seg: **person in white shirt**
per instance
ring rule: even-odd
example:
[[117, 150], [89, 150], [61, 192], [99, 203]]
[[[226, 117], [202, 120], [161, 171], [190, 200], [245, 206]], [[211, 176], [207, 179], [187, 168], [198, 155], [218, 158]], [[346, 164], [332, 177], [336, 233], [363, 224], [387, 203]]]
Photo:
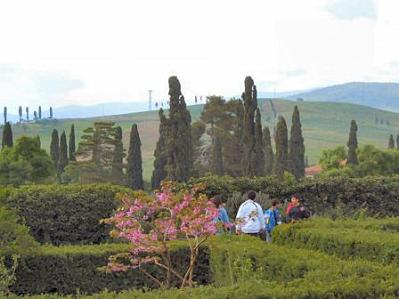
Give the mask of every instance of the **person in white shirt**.
[[255, 200], [256, 196], [256, 191], [249, 191], [247, 195], [247, 200], [243, 203], [241, 205], [236, 216], [236, 230], [237, 234], [242, 233], [254, 236], [261, 236], [265, 229], [265, 221], [262, 208]]

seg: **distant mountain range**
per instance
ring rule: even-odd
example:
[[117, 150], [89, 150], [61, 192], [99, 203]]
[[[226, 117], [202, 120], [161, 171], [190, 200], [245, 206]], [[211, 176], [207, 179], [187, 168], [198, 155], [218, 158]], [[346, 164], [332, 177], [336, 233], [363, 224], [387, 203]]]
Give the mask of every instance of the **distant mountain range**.
[[390, 111], [399, 112], [399, 83], [387, 83], [365, 82], [353, 82], [321, 88], [288, 96], [288, 99], [294, 100], [301, 98], [305, 101], [334, 102], [358, 104]]

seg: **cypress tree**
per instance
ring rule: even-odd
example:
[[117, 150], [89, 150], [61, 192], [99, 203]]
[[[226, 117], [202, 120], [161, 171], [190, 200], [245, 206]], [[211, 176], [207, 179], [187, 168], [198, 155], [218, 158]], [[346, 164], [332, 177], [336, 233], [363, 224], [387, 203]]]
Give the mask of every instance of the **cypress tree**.
[[137, 125], [133, 124], [130, 135], [130, 141], [128, 154], [127, 161], [127, 171], [128, 183], [131, 188], [135, 189], [144, 190], [144, 185], [142, 171], [142, 163], [141, 146], [141, 142], [139, 134], [137, 129]]
[[212, 173], [220, 176], [224, 174], [223, 158], [222, 149], [222, 144], [220, 140], [220, 137], [216, 135], [214, 138], [213, 142], [212, 151]]
[[358, 146], [357, 137], [357, 132], [358, 128], [355, 120], [352, 120], [350, 130], [349, 137], [347, 145], [348, 147], [348, 155], [347, 164], [350, 165], [356, 165], [358, 164], [358, 160], [356, 151]]
[[301, 178], [305, 176], [305, 164], [304, 155], [305, 151], [304, 140], [302, 133], [299, 110], [295, 105], [294, 110], [292, 117], [292, 122], [290, 134], [289, 149], [289, 167], [291, 172], [297, 179]]
[[65, 131], [63, 131], [60, 138], [59, 154], [58, 171], [58, 175], [61, 175], [64, 171], [65, 167], [68, 165], [68, 151], [67, 144], [66, 135]]
[[394, 149], [395, 147], [395, 143], [393, 135], [391, 134], [389, 138], [388, 147], [390, 149]]
[[263, 141], [264, 146], [265, 156], [265, 174], [267, 175], [271, 175], [273, 170], [274, 156], [271, 139], [271, 135], [270, 132], [269, 127], [265, 127], [263, 131], [263, 137], [264, 143]]
[[396, 139], [396, 148], [399, 149], [399, 134], [397, 134]]
[[26, 107], [26, 120], [29, 121], [29, 107]]
[[121, 127], [116, 127], [115, 130], [115, 144], [113, 161], [112, 168], [112, 178], [115, 183], [119, 183], [120, 184], [123, 180], [123, 164], [124, 152], [122, 138], [123, 138], [122, 129]]
[[166, 168], [167, 162], [167, 155], [166, 142], [168, 130], [167, 119], [164, 114], [163, 109], [160, 109], [159, 112], [160, 125], [159, 126], [159, 136], [154, 153], [155, 160], [154, 161], [154, 167], [152, 176], [151, 181], [151, 185], [153, 189], [158, 189], [162, 181], [166, 178], [167, 174]]
[[4, 113], [3, 111], [4, 117], [4, 124], [8, 123], [7, 122], [7, 108], [5, 105], [4, 109]]
[[36, 111], [34, 111], [34, 119], [35, 121], [38, 120], [38, 115]]
[[244, 93], [242, 95], [244, 106], [243, 138], [244, 155], [242, 160], [244, 173], [246, 175], [254, 175], [255, 173], [256, 166], [254, 165], [255, 159], [253, 156], [255, 155], [255, 123], [254, 119], [255, 115], [255, 111], [257, 108], [257, 94], [256, 87], [253, 80], [250, 76], [247, 76], [244, 83], [245, 87]]
[[53, 119], [53, 109], [51, 106], [49, 111], [50, 115], [50, 119]]
[[2, 144], [2, 148], [8, 147], [12, 147], [13, 145], [13, 137], [12, 128], [10, 122], [8, 122], [4, 125], [3, 129]]
[[40, 121], [42, 118], [42, 109], [40, 105], [38, 108], [38, 115]]
[[176, 76], [171, 76], [169, 80], [170, 110], [169, 113], [167, 141], [166, 143], [167, 149], [167, 175], [170, 180], [183, 181], [187, 181], [190, 177], [193, 165], [192, 156], [191, 120], [190, 114], [186, 107], [184, 97], [181, 92], [181, 86], [179, 81]]
[[23, 111], [22, 106], [19, 106], [19, 121], [22, 122]]
[[55, 128], [52, 132], [50, 148], [50, 155], [54, 165], [55, 169], [58, 169], [59, 157], [59, 137], [58, 132]]
[[263, 136], [261, 120], [261, 114], [259, 108], [256, 109], [255, 124], [255, 148], [254, 155], [252, 155], [253, 158], [251, 170], [252, 169], [254, 170], [253, 175], [258, 176], [264, 176], [265, 174], [265, 156], [263, 140]]
[[276, 146], [276, 156], [274, 168], [274, 172], [279, 178], [283, 178], [284, 172], [288, 170], [288, 132], [287, 125], [285, 119], [281, 116], [279, 116], [278, 120], [275, 140]]
[[76, 152], [75, 135], [75, 131], [74, 124], [71, 125], [71, 130], [69, 136], [69, 160], [72, 161], [76, 161]]

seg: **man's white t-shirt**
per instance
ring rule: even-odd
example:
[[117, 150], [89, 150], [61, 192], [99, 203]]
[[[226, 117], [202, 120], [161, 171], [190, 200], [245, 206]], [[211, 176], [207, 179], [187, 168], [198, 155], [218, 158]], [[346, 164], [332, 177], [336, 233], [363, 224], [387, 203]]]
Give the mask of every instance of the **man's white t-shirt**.
[[240, 206], [236, 217], [237, 223], [236, 229], [244, 233], [258, 233], [265, 228], [265, 220], [263, 215], [263, 211], [260, 205], [252, 200], [248, 199]]

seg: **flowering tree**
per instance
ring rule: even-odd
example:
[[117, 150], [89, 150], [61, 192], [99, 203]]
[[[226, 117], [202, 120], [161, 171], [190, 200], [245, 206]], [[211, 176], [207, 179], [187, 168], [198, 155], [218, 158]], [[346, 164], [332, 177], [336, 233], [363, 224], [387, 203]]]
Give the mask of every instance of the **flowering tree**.
[[[209, 237], [217, 232], [217, 223], [213, 220], [218, 216], [218, 211], [205, 195], [200, 193], [198, 187], [177, 194], [173, 192], [171, 183], [163, 184], [161, 191], [155, 194], [154, 198], [142, 194], [135, 199], [123, 194], [122, 199], [122, 206], [112, 218], [107, 219], [106, 223], [113, 224], [116, 228], [110, 233], [115, 237], [128, 240], [132, 246], [129, 252], [111, 256], [106, 269], [111, 272], [126, 271], [130, 269], [137, 269], [156, 283], [161, 287], [169, 288], [172, 276], [182, 282], [180, 287], [193, 286], [193, 274], [200, 247]], [[171, 261], [171, 253], [169, 240], [181, 239], [186, 240], [190, 249], [190, 262], [186, 272], [182, 274], [173, 269]], [[166, 280], [162, 281], [147, 271], [143, 266], [145, 264], [153, 264], [163, 269], [166, 273]]]

